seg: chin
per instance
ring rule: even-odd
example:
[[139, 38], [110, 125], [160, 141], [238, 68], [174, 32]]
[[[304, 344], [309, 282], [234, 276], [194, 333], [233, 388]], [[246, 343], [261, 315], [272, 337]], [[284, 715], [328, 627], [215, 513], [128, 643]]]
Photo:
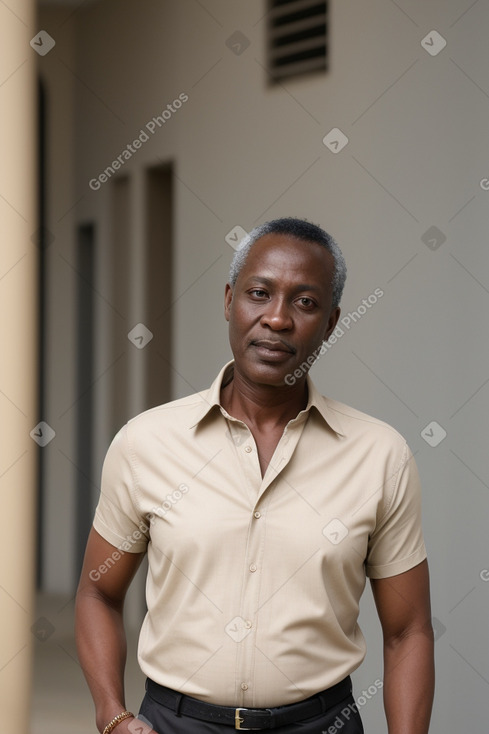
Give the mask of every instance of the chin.
[[254, 362], [244, 365], [244, 369], [239, 370], [252, 382], [258, 384], [277, 387], [283, 387], [287, 385], [285, 377], [293, 371], [293, 367], [290, 368], [283, 365], [276, 365], [264, 362]]

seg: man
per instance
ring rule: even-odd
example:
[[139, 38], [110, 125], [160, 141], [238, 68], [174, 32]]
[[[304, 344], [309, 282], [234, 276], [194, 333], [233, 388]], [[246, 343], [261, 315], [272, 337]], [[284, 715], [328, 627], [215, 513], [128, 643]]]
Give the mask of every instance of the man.
[[275, 729], [278, 734], [358, 734], [364, 730], [351, 691], [350, 674], [365, 656], [365, 643], [357, 622], [359, 600], [369, 575], [384, 635], [384, 680], [375, 682], [383, 691], [389, 734], [427, 734], [433, 695], [433, 649], [427, 561], [420, 525], [420, 493], [415, 464], [403, 438], [386, 424], [319, 394], [306, 372], [336, 327], [346, 270], [339, 247], [325, 231], [307, 222], [287, 218], [253, 229], [235, 255], [225, 293], [225, 311], [234, 361], [225, 366], [209, 390], [147, 411], [129, 422], [114, 439], [104, 465], [101, 495], [89, 541], [77, 599], [77, 639], [80, 658], [95, 702], [97, 727], [102, 732], [140, 732], [142, 727], [125, 708], [123, 682], [125, 647], [122, 614], [125, 593], [144, 554], [148, 552], [147, 613], [140, 636], [139, 662], [149, 681], [140, 712], [158, 734], [210, 732], [225, 734], [234, 729]]

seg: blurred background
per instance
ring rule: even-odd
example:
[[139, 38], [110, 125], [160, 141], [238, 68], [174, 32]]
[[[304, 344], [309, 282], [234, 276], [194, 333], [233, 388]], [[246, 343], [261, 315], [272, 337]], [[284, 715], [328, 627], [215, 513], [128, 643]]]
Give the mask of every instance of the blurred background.
[[[73, 637], [73, 599], [86, 540], [98, 496], [102, 461], [113, 435], [128, 418], [150, 406], [206, 388], [230, 355], [222, 296], [232, 252], [243, 233], [271, 217], [298, 216], [320, 224], [339, 241], [349, 268], [338, 339], [311, 371], [322, 392], [392, 424], [406, 437], [416, 457], [423, 484], [424, 528], [430, 563], [437, 664], [437, 688], [431, 732], [487, 732], [489, 551], [487, 537], [489, 473], [487, 462], [488, 411], [489, 201], [489, 5], [483, 0], [272, 0], [115, 0], [48, 2], [2, 0], [0, 7], [1, 48], [0, 101], [2, 112], [0, 206], [3, 233], [0, 284], [3, 353], [0, 392], [2, 427], [0, 478], [4, 517], [0, 588], [3, 624], [0, 641], [0, 693], [3, 721], [18, 734], [78, 734], [95, 731], [93, 707], [76, 655]], [[359, 620], [369, 645], [366, 661], [353, 676], [357, 696], [382, 675], [381, 633], [368, 587]], [[130, 640], [127, 706], [138, 709], [144, 682], [134, 657], [137, 632], [144, 610], [144, 568], [129, 593], [126, 620]], [[360, 706], [367, 732], [386, 733], [380, 693]]]

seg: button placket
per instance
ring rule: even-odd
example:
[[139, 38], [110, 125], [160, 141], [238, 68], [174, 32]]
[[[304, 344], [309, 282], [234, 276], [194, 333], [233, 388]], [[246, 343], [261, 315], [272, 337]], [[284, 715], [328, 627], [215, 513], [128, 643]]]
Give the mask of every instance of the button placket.
[[[245, 611], [243, 612], [244, 626], [251, 631], [243, 640], [236, 672], [238, 680], [248, 681], [246, 689], [241, 686], [243, 698], [242, 702], [245, 706], [245, 690], [247, 705], [253, 699], [254, 663], [256, 651], [255, 645], [256, 637], [252, 632], [256, 632], [259, 621], [261, 578], [261, 565], [263, 561], [265, 546], [265, 533], [266, 525], [263, 513], [264, 507], [263, 503], [268, 504], [272, 497], [275, 481], [288, 462], [293, 453], [303, 429], [305, 421], [299, 421], [298, 423], [285, 430], [272, 459], [270, 469], [260, 481], [258, 497], [252, 514], [247, 552], [245, 562], [245, 575], [241, 608], [250, 612], [252, 609], [255, 616], [248, 617]], [[242, 456], [248, 455], [252, 458], [252, 452], [245, 448], [245, 452]], [[263, 497], [269, 488], [268, 499]], [[259, 458], [255, 451], [256, 460]]]
[[270, 466], [262, 478], [256, 444], [249, 429], [244, 427], [240, 436], [241, 441], [235, 442], [237, 459], [243, 476], [248, 486], [252, 502], [248, 540], [245, 558], [242, 592], [239, 606], [243, 626], [247, 633], [239, 643], [236, 660], [236, 674], [243, 705], [249, 705], [253, 698], [253, 691], [256, 633], [259, 622], [257, 609], [260, 610], [261, 570], [265, 548], [265, 536], [266, 526], [263, 502], [269, 503], [264, 496], [267, 490], [274, 482], [290, 459], [304, 426], [299, 423], [286, 429], [280, 440]]
[[[257, 611], [260, 605], [261, 576], [260, 571], [264, 553], [266, 524], [263, 512], [257, 509], [256, 503], [250, 514], [249, 533], [245, 561], [243, 588], [241, 602], [243, 626], [247, 633], [240, 644], [239, 655], [237, 659], [236, 678], [244, 682], [246, 687], [241, 684], [242, 705], [250, 706], [254, 696], [253, 684], [254, 680], [254, 670], [256, 651], [255, 645], [256, 641], [255, 633], [257, 629], [258, 619]], [[260, 519], [259, 523], [255, 522]]]
[[259, 464], [257, 451], [255, 450], [254, 439], [247, 425], [243, 422], [231, 416], [221, 408], [222, 413], [227, 422], [234, 445], [235, 449], [235, 455], [240, 469], [240, 473], [244, 480], [243, 486], [246, 490], [248, 499], [253, 506], [256, 502], [257, 488], [261, 483], [261, 473]]

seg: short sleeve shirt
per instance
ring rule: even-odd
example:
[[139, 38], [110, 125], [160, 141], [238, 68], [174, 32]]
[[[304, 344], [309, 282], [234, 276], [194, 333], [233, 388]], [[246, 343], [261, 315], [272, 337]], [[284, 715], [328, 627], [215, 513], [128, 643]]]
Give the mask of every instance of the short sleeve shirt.
[[214, 704], [249, 707], [277, 706], [300, 701], [337, 683], [357, 668], [366, 654], [365, 640], [358, 625], [359, 601], [368, 577], [378, 579], [400, 574], [419, 564], [426, 556], [421, 527], [419, 479], [414, 459], [403, 437], [387, 424], [320, 394], [308, 375], [308, 405], [285, 428], [265, 475], [261, 475], [256, 445], [248, 426], [228, 414], [219, 403], [221, 386], [232, 378], [233, 362], [224, 367], [209, 390], [151, 409], [128, 422], [115, 437], [105, 458], [100, 499], [94, 521], [95, 530], [116, 548], [95, 574], [108, 572], [122, 552], [148, 552], [147, 611], [140, 634], [138, 654], [141, 670], [157, 683]]

